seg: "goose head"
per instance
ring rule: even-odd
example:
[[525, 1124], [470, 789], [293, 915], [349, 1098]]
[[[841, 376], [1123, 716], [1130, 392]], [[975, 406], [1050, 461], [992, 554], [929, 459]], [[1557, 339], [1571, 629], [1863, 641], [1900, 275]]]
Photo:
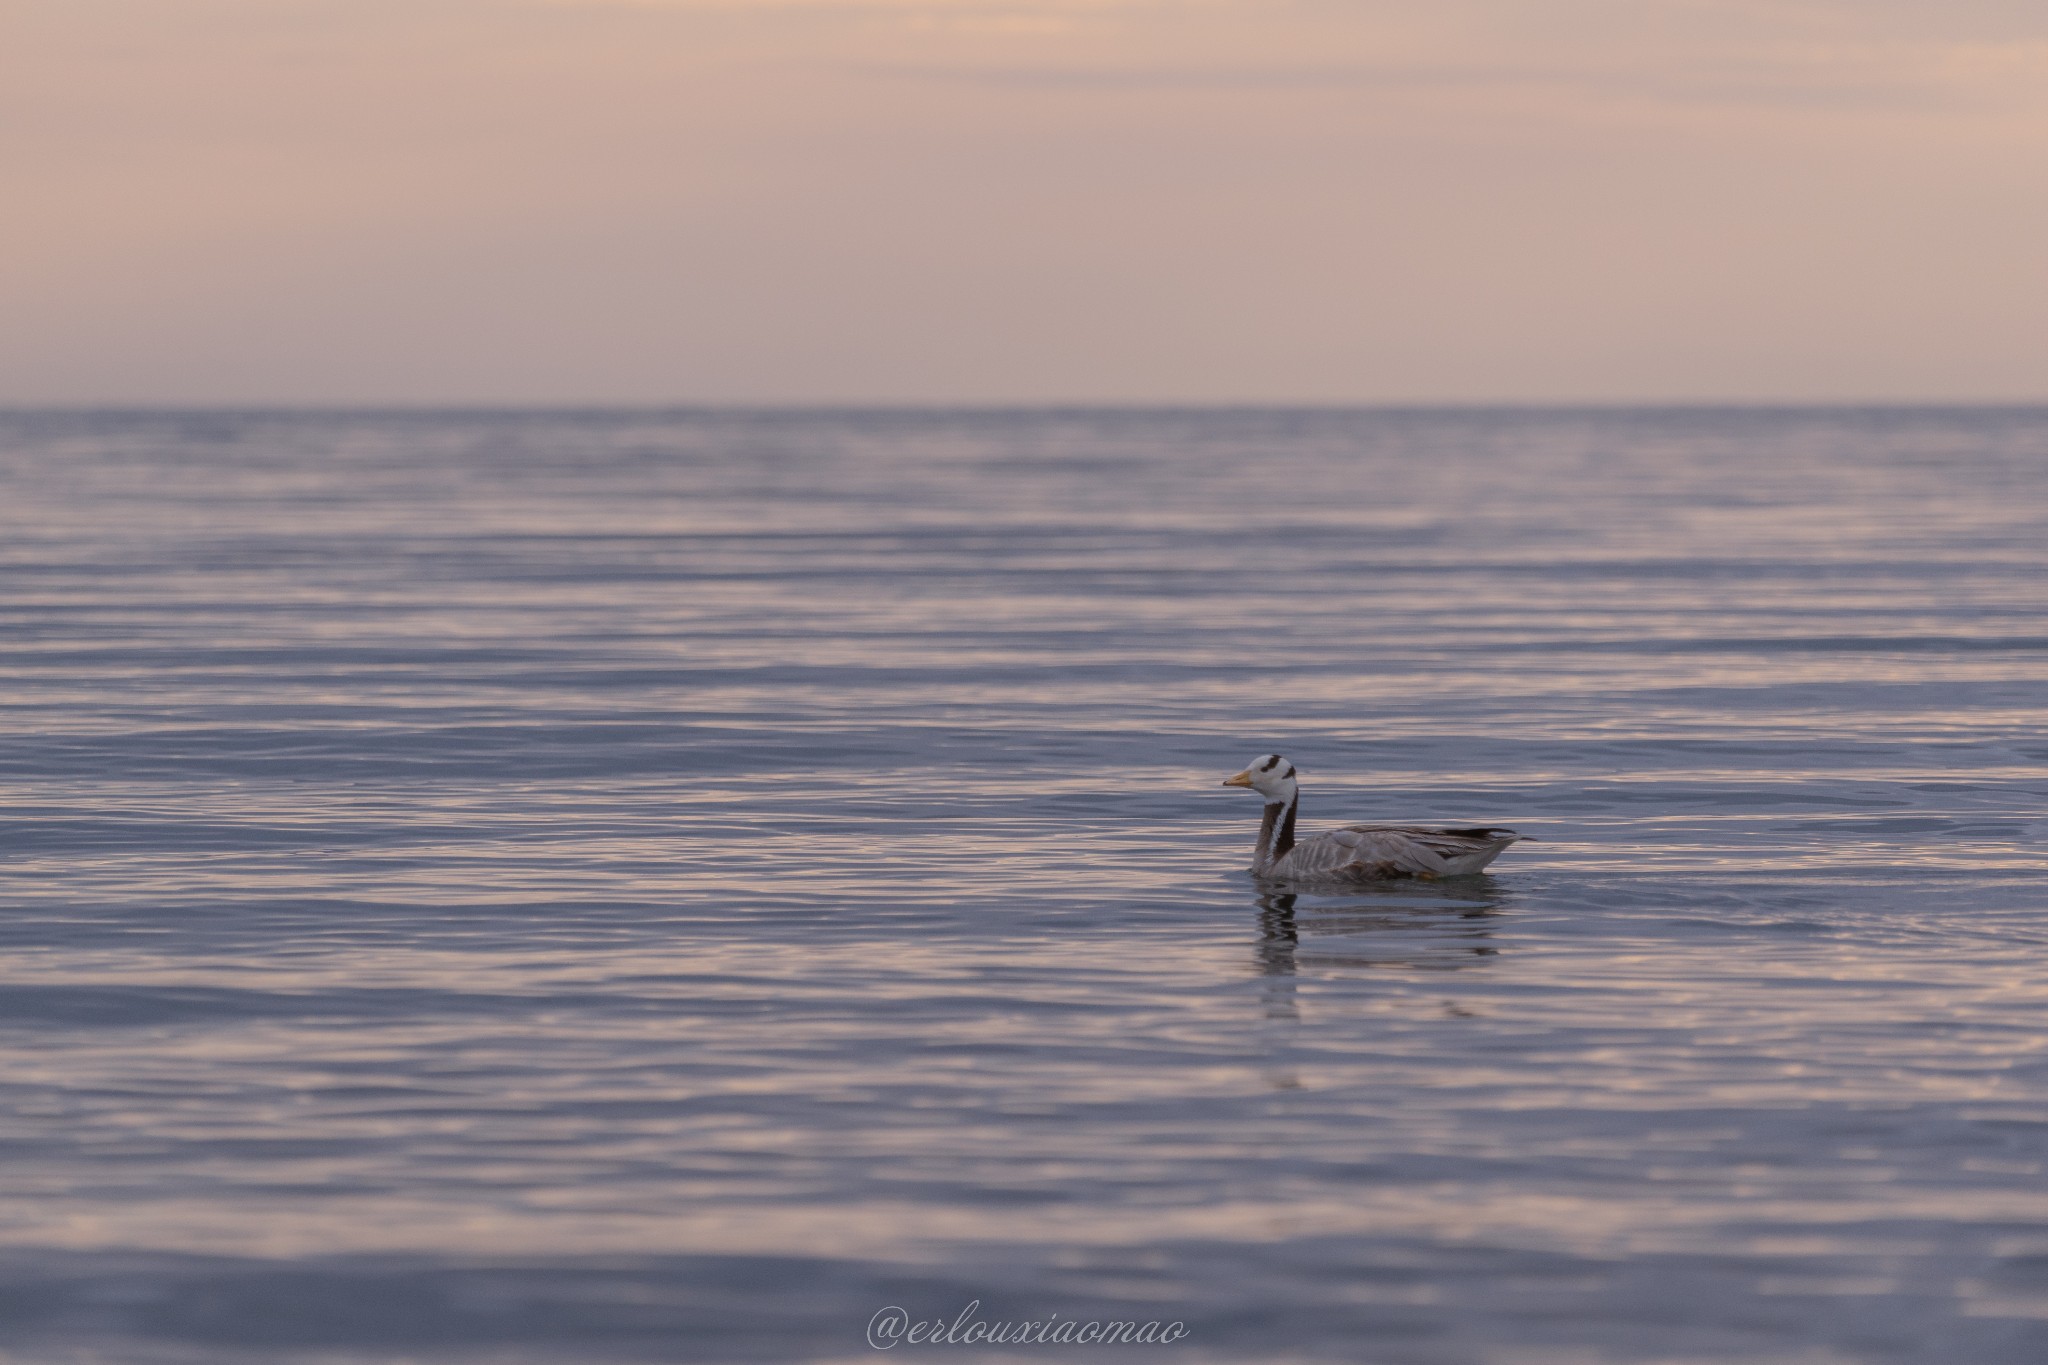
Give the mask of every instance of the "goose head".
[[1254, 759], [1244, 770], [1224, 780], [1221, 785], [1248, 788], [1260, 794], [1269, 803], [1292, 803], [1297, 793], [1296, 767], [1278, 754], [1266, 754]]

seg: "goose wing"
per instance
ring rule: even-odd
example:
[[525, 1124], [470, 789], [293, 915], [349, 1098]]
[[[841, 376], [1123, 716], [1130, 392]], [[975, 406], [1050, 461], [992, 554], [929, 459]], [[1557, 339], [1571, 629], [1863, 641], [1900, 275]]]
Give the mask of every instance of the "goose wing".
[[1478, 871], [1520, 837], [1511, 830], [1491, 828], [1446, 829], [1379, 825], [1354, 825], [1330, 831], [1296, 845], [1273, 870], [1280, 876], [1348, 881], [1464, 875]]

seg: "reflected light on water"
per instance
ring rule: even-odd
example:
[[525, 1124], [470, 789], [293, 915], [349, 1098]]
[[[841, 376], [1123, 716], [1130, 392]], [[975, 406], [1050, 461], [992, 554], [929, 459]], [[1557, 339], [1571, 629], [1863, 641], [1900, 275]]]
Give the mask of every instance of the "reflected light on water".
[[[0, 418], [0, 724], [0, 934], [1, 1348], [167, 1361], [360, 1359], [833, 1358], [896, 1297], [1112, 1318], [1135, 1303], [1175, 1305], [1215, 1357], [1349, 1358], [1359, 1342], [1393, 1343], [1390, 1361], [1874, 1358], [2023, 1365], [2048, 1356], [2038, 1262], [2048, 1239], [2048, 992], [2047, 642], [2048, 416], [2032, 412], [18, 415]], [[1242, 872], [1258, 821], [1214, 781], [1261, 748], [1287, 752], [1313, 774], [1302, 818], [1510, 824], [1534, 836], [1476, 879], [1324, 897], [1266, 895]]]

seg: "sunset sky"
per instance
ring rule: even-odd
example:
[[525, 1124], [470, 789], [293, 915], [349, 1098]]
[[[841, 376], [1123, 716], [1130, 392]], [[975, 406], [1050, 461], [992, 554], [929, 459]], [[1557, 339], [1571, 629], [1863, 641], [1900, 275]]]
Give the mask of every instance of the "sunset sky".
[[2048, 399], [2048, 5], [2035, 0], [274, 0], [0, 0], [0, 403], [1314, 402]]

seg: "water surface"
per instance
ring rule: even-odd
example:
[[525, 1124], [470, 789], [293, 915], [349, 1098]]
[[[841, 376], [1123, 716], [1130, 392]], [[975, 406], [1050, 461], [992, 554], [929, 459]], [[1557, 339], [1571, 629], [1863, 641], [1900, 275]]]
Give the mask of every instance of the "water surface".
[[[853, 1360], [885, 1304], [925, 1317], [1180, 1320], [1189, 1334], [1171, 1350], [1032, 1348], [1013, 1357], [1338, 1360], [1434, 1365], [1737, 1361], [2033, 1363], [2048, 1358], [2048, 411], [309, 414], [0, 415], [0, 1272], [0, 1348], [27, 1362]], [[1508, 823], [1532, 835], [1483, 878], [1334, 897], [1262, 898], [1245, 874], [1258, 805], [1219, 779], [1271, 749], [1303, 769], [1304, 819]]]

